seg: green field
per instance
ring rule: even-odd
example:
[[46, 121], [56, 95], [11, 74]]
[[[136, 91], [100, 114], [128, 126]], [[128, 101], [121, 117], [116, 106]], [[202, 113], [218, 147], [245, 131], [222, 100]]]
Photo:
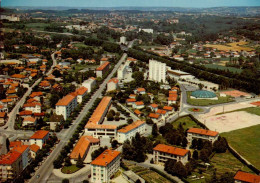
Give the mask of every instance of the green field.
[[30, 28], [40, 30], [45, 30], [43, 29], [51, 24], [47, 23], [27, 23], [29, 24], [25, 24], [26, 28]]
[[253, 126], [246, 128], [236, 130], [229, 132], [222, 133], [221, 136], [226, 137], [226, 138], [231, 146], [239, 153], [259, 169], [260, 167], [260, 132], [259, 134], [260, 129], [260, 125], [255, 125], [257, 126]]
[[206, 66], [204, 67], [215, 69], [224, 70], [228, 70], [234, 73], [241, 73], [242, 71], [242, 69], [240, 69], [232, 67], [227, 67], [219, 65], [213, 64], [207, 64], [203, 66]]
[[79, 47], [77, 48], [82, 47], [84, 48], [89, 47], [83, 43], [75, 43], [73, 44], [75, 47]]
[[227, 103], [233, 101], [233, 100], [230, 96], [224, 97], [219, 97], [217, 93], [218, 99], [218, 100], [201, 99], [192, 99], [190, 98], [191, 92], [192, 91], [188, 91], [187, 94], [187, 103], [191, 105], [200, 106], [205, 106], [219, 104], [223, 103]]
[[76, 165], [72, 165], [67, 167], [65, 165], [61, 170], [61, 172], [67, 174], [71, 174], [79, 170], [81, 168], [76, 167]]
[[197, 125], [189, 116], [184, 116], [186, 117], [182, 117], [173, 122], [172, 121], [172, 126], [173, 124], [174, 128], [177, 128], [180, 123], [181, 123], [184, 129], [184, 130], [194, 127], [200, 128], [201, 127]]

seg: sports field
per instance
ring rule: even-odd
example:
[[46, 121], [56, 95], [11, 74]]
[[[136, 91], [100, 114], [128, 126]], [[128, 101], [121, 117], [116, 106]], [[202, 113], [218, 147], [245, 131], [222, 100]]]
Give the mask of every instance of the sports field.
[[243, 50], [244, 51], [253, 51], [254, 49], [254, 48], [243, 46], [244, 45], [248, 44], [248, 42], [241, 41], [239, 42], [230, 43], [226, 45], [220, 45], [206, 44], [203, 46], [208, 47], [215, 48], [221, 51], [239, 51], [239, 52]]
[[232, 131], [230, 132], [220, 134], [224, 137], [226, 137], [230, 145], [251, 163], [257, 167], [259, 170], [260, 168], [260, 132], [259, 134], [260, 129], [260, 125], [256, 125], [250, 127]]

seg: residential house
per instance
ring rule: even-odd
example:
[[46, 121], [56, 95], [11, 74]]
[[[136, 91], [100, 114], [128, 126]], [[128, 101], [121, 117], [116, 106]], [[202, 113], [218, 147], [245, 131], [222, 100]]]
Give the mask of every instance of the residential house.
[[102, 78], [109, 70], [110, 66], [110, 62], [107, 61], [105, 62], [96, 69], [96, 76]]
[[162, 118], [160, 114], [152, 113], [150, 113], [148, 117], [151, 118], [154, 123], [156, 123], [162, 120]]
[[110, 182], [110, 178], [119, 170], [120, 166], [121, 153], [118, 151], [110, 150], [108, 149], [106, 150], [94, 160], [91, 163], [91, 182], [103, 182], [107, 183]]
[[25, 117], [22, 123], [22, 126], [34, 125], [35, 127], [37, 119], [33, 117]]
[[4, 125], [7, 118], [7, 113], [5, 112], [0, 112], [0, 125]]
[[87, 94], [88, 93], [88, 89], [84, 87], [82, 87], [78, 88], [75, 92], [72, 93], [77, 96], [77, 101], [78, 103], [82, 103], [83, 99]]
[[141, 101], [136, 101], [138, 102], [133, 103], [132, 107], [135, 109], [141, 109], [145, 107], [144, 103]]
[[156, 104], [150, 104], [149, 107], [150, 107], [152, 111], [156, 112], [158, 109], [158, 105]]
[[119, 80], [117, 78], [113, 78], [109, 80], [107, 84], [107, 92], [113, 91], [118, 89], [118, 84]]
[[49, 131], [43, 130], [39, 130], [37, 131], [31, 136], [29, 142], [30, 140], [30, 145], [35, 144], [39, 146], [41, 148], [42, 148], [44, 144], [45, 144], [49, 137]]
[[138, 89], [134, 90], [134, 93], [137, 94], [143, 94], [141, 95], [146, 94], [146, 92], [145, 88], [136, 88]]
[[36, 156], [38, 151], [40, 150], [40, 147], [38, 145], [34, 144], [30, 145], [29, 147], [31, 155], [31, 158], [34, 159], [35, 159]]
[[24, 104], [23, 109], [24, 107], [25, 111], [32, 111], [32, 113], [41, 113], [41, 105], [42, 107], [41, 103], [37, 102], [32, 102], [34, 103], [28, 103]]
[[171, 146], [170, 146], [163, 144], [158, 144], [157, 146], [153, 148], [153, 157], [154, 161], [156, 164], [160, 163], [164, 163], [168, 160], [171, 159], [176, 161], [179, 162], [179, 161], [184, 165], [188, 162], [188, 158], [189, 150], [179, 148]]
[[89, 93], [90, 92], [91, 92], [94, 87], [95, 87], [96, 83], [96, 79], [93, 77], [89, 78], [89, 79], [84, 81], [82, 84], [82, 86], [87, 88]]
[[219, 135], [219, 133], [218, 132], [204, 129], [194, 128], [190, 128], [187, 132], [187, 139], [190, 144], [194, 138], [198, 139], [202, 139], [207, 140], [213, 143], [218, 139]]
[[56, 103], [56, 114], [59, 115], [63, 115], [64, 119], [66, 120], [70, 115], [76, 107], [77, 105], [77, 97], [73, 95], [69, 94], [70, 95], [67, 95], [61, 99]]
[[136, 99], [134, 98], [130, 98], [126, 100], [126, 104], [129, 105], [133, 106], [132, 105], [136, 102]]
[[238, 170], [240, 171], [237, 171], [234, 177], [234, 179], [235, 183], [260, 183], [260, 175], [256, 175], [251, 173], [249, 173], [242, 171]]

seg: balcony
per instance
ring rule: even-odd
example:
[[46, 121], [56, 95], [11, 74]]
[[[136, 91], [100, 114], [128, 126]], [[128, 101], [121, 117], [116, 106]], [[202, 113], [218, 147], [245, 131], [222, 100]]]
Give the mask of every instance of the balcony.
[[13, 168], [11, 167], [7, 167], [7, 170], [13, 170]]

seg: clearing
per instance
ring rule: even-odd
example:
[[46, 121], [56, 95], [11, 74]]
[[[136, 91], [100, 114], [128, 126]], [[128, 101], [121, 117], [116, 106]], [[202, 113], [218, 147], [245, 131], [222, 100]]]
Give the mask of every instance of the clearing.
[[186, 117], [182, 117], [178, 119], [173, 122], [172, 121], [172, 126], [173, 124], [174, 128], [177, 128], [180, 123], [181, 123], [184, 129], [184, 130], [194, 127], [200, 128], [200, 126], [195, 123], [189, 116], [184, 116]]
[[207, 68], [217, 69], [222, 70], [226, 70], [224, 71], [229, 70], [230, 72], [237, 73], [241, 73], [242, 71], [242, 69], [240, 69], [232, 67], [227, 67], [222, 65], [212, 64], [205, 64], [204, 66]]
[[229, 43], [226, 45], [218, 45], [210, 44], [206, 44], [203, 46], [208, 47], [215, 48], [221, 51], [239, 51], [239, 52], [243, 50], [244, 51], [253, 51], [254, 49], [255, 48], [246, 47], [242, 46], [248, 44], [248, 42], [241, 41], [239, 42]]

